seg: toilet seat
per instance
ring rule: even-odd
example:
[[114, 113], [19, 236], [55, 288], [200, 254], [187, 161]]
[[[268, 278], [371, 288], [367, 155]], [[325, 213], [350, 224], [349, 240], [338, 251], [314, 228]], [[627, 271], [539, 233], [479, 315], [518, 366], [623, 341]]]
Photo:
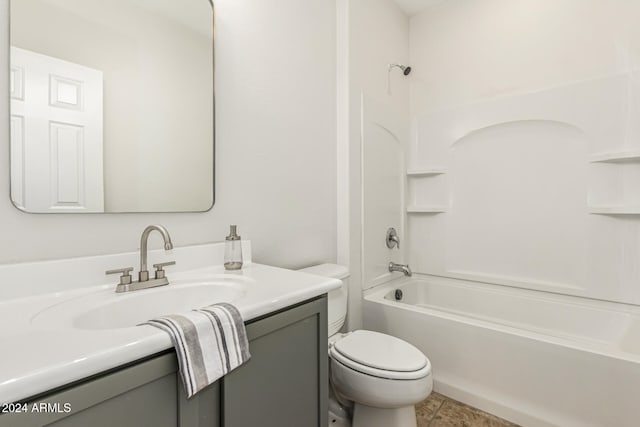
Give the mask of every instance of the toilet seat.
[[413, 380], [423, 378], [430, 374], [431, 368], [429, 361], [419, 350], [407, 342], [391, 336], [372, 331], [359, 330], [345, 336], [330, 346], [330, 356], [337, 362], [361, 373], [381, 378], [399, 380]]

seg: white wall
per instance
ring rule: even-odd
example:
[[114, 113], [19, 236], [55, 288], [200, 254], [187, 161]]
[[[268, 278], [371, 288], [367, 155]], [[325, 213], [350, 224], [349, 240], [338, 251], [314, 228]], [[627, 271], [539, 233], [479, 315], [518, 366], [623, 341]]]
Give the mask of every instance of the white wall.
[[596, 77], [640, 66], [640, 27], [637, 22], [640, 11], [640, 2], [623, 0], [448, 0], [432, 7], [410, 19], [410, 56], [414, 66], [411, 91], [411, 113], [441, 109], [503, 94], [541, 89]]
[[[0, 103], [0, 171], [0, 263], [6, 263], [137, 250], [141, 230], [150, 223], [161, 223], [168, 227], [177, 246], [220, 240], [227, 234], [229, 223], [238, 224], [240, 235], [253, 241], [255, 262], [295, 268], [313, 263], [334, 261], [336, 252], [335, 79], [335, 3], [321, 0], [218, 0], [216, 4], [216, 72], [216, 202], [211, 212], [187, 214], [38, 215], [21, 213], [9, 201], [8, 101]], [[0, 93], [7, 97], [8, 41], [8, 2], [0, 1], [0, 18], [3, 23], [0, 38]], [[157, 236], [151, 243], [153, 247], [160, 247]]]
[[[348, 134], [348, 175], [349, 184], [348, 191], [349, 243], [348, 260], [351, 276], [348, 328], [354, 329], [361, 326], [361, 295], [363, 283], [362, 258], [362, 203], [361, 152], [360, 148], [362, 120], [361, 100], [363, 94], [377, 104], [385, 106], [399, 115], [407, 117], [409, 112], [409, 82], [397, 69], [392, 75], [392, 95], [387, 94], [387, 72], [389, 63], [408, 63], [408, 18], [393, 0], [349, 0], [346, 5], [340, 0], [341, 10], [348, 18], [342, 22], [348, 27], [346, 33], [348, 48], [348, 86], [347, 90], [348, 106], [348, 123], [345, 127]], [[381, 239], [379, 244], [384, 245], [384, 235], [386, 229], [380, 231]]]
[[[640, 217], [636, 207], [640, 190], [640, 161], [623, 164], [599, 164], [590, 162], [592, 155], [605, 151], [640, 150], [638, 71], [640, 67], [640, 3], [621, 0], [606, 2], [595, 0], [448, 0], [412, 17], [410, 24], [410, 50], [414, 76], [411, 82], [411, 113], [416, 137], [408, 161], [413, 168], [445, 167], [446, 173], [435, 177], [413, 178], [412, 202], [425, 205], [443, 205], [444, 213], [410, 216], [411, 261], [420, 272], [490, 282], [599, 299], [639, 304]], [[630, 215], [598, 215], [594, 206], [605, 202], [637, 213]]]

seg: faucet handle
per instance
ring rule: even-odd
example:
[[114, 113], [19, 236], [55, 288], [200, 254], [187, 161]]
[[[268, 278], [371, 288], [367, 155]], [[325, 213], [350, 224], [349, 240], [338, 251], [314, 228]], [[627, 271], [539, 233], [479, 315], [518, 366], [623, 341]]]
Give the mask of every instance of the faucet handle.
[[129, 267], [125, 268], [108, 270], [104, 273], [108, 275], [113, 274], [121, 274], [119, 284], [122, 285], [127, 285], [132, 283], [132, 278], [130, 274], [133, 270], [133, 267]]
[[161, 263], [153, 264], [153, 267], [156, 268], [155, 274], [155, 278], [157, 279], [161, 279], [165, 277], [165, 272], [163, 268], [167, 266], [174, 265], [177, 263], [174, 261], [168, 261], [170, 262], [165, 262]]
[[400, 240], [395, 229], [391, 227], [387, 230], [386, 237], [386, 244], [389, 249], [396, 247], [400, 250]]

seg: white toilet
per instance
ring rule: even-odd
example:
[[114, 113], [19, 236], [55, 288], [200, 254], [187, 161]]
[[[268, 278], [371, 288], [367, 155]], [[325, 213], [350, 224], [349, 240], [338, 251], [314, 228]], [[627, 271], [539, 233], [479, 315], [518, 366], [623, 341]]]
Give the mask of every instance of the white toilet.
[[[413, 345], [392, 336], [372, 331], [358, 330], [344, 334], [338, 333], [346, 318], [349, 274], [345, 267], [333, 264], [323, 264], [299, 270], [307, 273], [340, 279], [344, 282], [342, 287], [328, 293], [328, 323], [330, 370], [331, 381], [338, 400], [352, 402], [352, 427], [416, 427], [415, 404], [425, 399], [432, 391], [431, 364], [427, 357]], [[344, 425], [345, 421], [333, 423], [331, 418], [340, 420], [340, 414], [330, 413], [330, 418], [329, 425]], [[330, 412], [336, 411], [341, 406], [334, 401], [330, 401]]]

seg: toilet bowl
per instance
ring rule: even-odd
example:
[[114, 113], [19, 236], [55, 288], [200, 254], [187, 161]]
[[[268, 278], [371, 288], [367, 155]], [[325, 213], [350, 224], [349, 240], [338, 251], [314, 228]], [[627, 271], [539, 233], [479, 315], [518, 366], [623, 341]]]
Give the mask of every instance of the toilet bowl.
[[415, 404], [425, 399], [432, 391], [431, 365], [428, 359], [415, 347], [400, 339], [373, 331], [357, 330], [337, 341], [329, 348], [331, 381], [341, 398], [353, 402], [353, 427], [367, 426], [374, 427], [390, 426], [405, 427], [416, 427]]
[[348, 404], [343, 406], [332, 400], [330, 407], [350, 407], [353, 427], [416, 427], [415, 404], [423, 400], [431, 393], [433, 385], [430, 362], [426, 356], [412, 345], [398, 338], [377, 332], [364, 330], [358, 330], [343, 334], [337, 333], [344, 323], [346, 315], [347, 284], [348, 272], [345, 267], [332, 264], [324, 264], [300, 270], [309, 273], [343, 280], [343, 285], [339, 290], [329, 292], [328, 303], [330, 381], [337, 400]]

